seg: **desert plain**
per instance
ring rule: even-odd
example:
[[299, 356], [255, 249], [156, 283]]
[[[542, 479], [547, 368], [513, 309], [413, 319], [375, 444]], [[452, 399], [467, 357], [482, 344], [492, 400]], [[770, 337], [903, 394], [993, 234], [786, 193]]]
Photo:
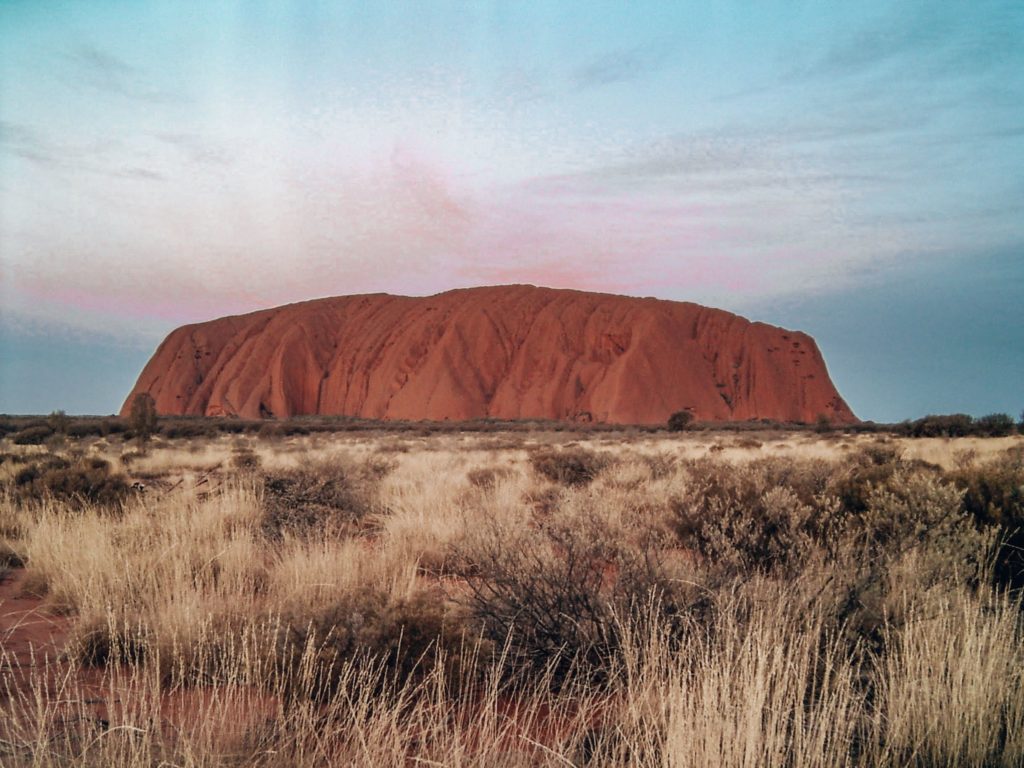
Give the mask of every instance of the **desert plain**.
[[0, 765], [7, 766], [907, 766], [1014, 766], [1024, 762], [1024, 636], [1019, 525], [1024, 518], [1024, 437], [911, 438], [890, 432], [799, 429], [616, 429], [435, 425], [316, 431], [286, 420], [248, 429], [200, 419], [163, 427], [143, 444], [117, 419], [95, 429], [63, 424], [37, 445], [8, 433], [0, 451]]

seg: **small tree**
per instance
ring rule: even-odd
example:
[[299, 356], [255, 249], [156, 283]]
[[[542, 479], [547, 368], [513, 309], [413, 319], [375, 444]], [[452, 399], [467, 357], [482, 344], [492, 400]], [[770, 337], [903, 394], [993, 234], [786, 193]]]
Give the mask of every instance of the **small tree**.
[[136, 394], [133, 399], [129, 417], [130, 427], [137, 437], [140, 450], [144, 452], [147, 442], [156, 430], [157, 424], [157, 414], [154, 398], [147, 392], [141, 392]]
[[52, 429], [54, 433], [63, 435], [67, 433], [70, 424], [70, 420], [64, 410], [55, 410], [48, 416], [48, 426]]
[[693, 422], [694, 416], [692, 412], [688, 410], [683, 410], [671, 414], [668, 420], [668, 430], [672, 432], [680, 432], [689, 429]]
[[1008, 414], [1002, 413], [995, 413], [981, 417], [975, 421], [975, 427], [977, 432], [983, 435], [993, 437], [1003, 437], [1012, 434], [1015, 426], [1013, 420]]

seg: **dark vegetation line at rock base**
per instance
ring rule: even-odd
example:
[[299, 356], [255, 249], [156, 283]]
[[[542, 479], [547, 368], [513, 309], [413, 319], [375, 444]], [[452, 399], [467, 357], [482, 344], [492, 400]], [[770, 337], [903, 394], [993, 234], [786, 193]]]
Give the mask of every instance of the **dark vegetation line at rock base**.
[[[161, 416], [154, 435], [169, 439], [211, 437], [220, 434], [254, 434], [264, 437], [281, 437], [324, 433], [412, 433], [422, 437], [434, 434], [504, 432], [550, 432], [587, 434], [651, 434], [665, 432], [756, 432], [760, 431], [868, 434], [888, 434], [907, 437], [999, 437], [1024, 433], [1024, 415], [1017, 424], [1008, 414], [992, 414], [977, 418], [964, 414], [936, 415], [895, 423], [862, 422], [835, 426], [824, 418], [811, 422], [782, 422], [766, 419], [749, 421], [704, 422], [678, 418], [681, 414], [673, 414], [666, 425], [632, 425], [569, 421], [476, 419], [465, 421], [414, 421], [378, 420], [344, 416], [304, 416], [281, 419], [250, 420], [231, 417]], [[40, 445], [57, 435], [72, 438], [119, 436], [127, 440], [136, 437], [130, 419], [116, 416], [67, 416], [59, 411], [48, 416], [0, 414], [0, 438], [7, 437], [17, 445]]]

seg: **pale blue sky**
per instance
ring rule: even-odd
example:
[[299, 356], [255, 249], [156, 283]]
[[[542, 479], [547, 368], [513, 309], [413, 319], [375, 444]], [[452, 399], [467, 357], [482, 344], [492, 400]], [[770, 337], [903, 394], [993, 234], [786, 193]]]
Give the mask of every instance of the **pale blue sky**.
[[376, 291], [422, 294], [474, 284], [524, 282], [702, 302], [807, 331], [818, 339], [837, 385], [861, 418], [896, 420], [935, 411], [1018, 412], [1024, 407], [1024, 314], [1018, 302], [1024, 288], [1024, 6], [1015, 2], [779, 3], [463, 3], [59, 2], [0, 1], [0, 412], [113, 412], [162, 335], [182, 323], [319, 296]]

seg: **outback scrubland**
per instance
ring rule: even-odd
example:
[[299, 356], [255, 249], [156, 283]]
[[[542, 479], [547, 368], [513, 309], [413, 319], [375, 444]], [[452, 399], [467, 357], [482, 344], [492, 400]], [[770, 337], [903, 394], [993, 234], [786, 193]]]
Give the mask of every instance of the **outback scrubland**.
[[899, 439], [885, 434], [548, 432], [279, 434], [267, 429], [259, 434], [159, 437], [143, 452], [117, 434], [51, 438], [43, 445], [3, 443], [0, 467], [0, 558], [7, 576], [0, 588], [0, 765], [6, 766], [853, 766], [1024, 765], [1024, 633], [1020, 597], [1024, 508], [1024, 437]]

